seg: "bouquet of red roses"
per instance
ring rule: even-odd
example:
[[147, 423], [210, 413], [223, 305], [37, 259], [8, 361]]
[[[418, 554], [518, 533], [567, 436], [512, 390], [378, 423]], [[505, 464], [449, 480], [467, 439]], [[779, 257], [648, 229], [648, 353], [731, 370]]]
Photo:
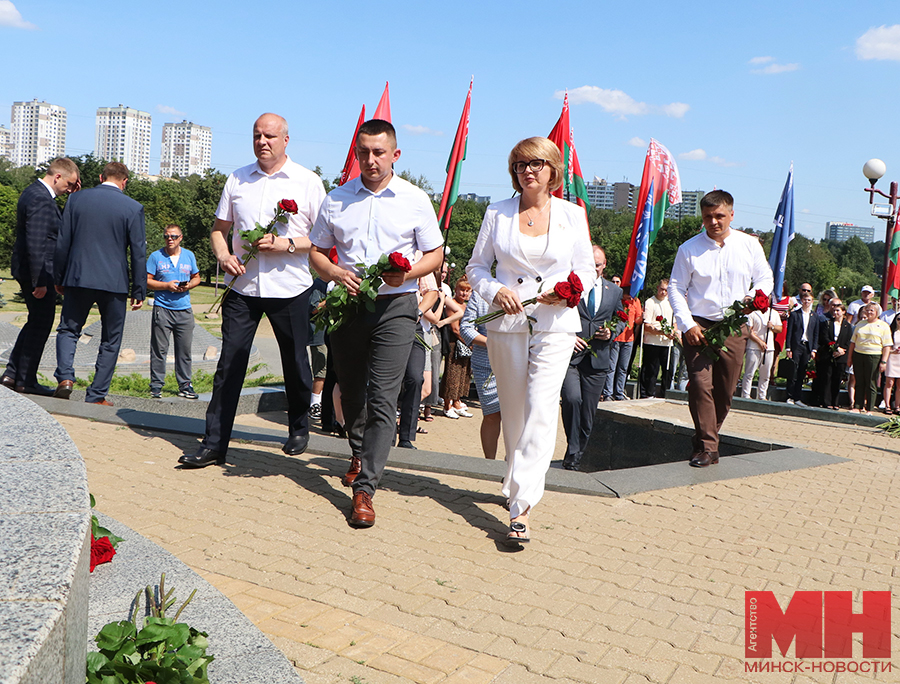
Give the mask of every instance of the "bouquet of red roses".
[[[278, 236], [278, 223], [289, 223], [289, 215], [298, 213], [298, 207], [295, 201], [290, 199], [282, 199], [276, 206], [274, 217], [266, 226], [262, 226], [259, 222], [255, 222], [255, 229], [241, 230], [240, 235], [243, 241], [247, 242], [247, 251], [241, 262], [244, 267], [253, 258], [257, 256], [259, 249], [254, 243], [269, 233], [273, 233]], [[237, 275], [209, 309], [209, 313], [215, 313], [220, 309], [225, 296], [232, 290], [237, 277]]]
[[[554, 292], [560, 299], [565, 300], [567, 308], [573, 308], [577, 306], [581, 298], [583, 291], [583, 287], [579, 277], [572, 271], [565, 281], [558, 282], [554, 287]], [[502, 317], [506, 313], [501, 309], [477, 318], [472, 322], [476, 325], [480, 325], [489, 321]], [[537, 297], [534, 297], [521, 302], [523, 307], [537, 303]], [[529, 328], [535, 319], [531, 316], [527, 316], [529, 323]]]
[[381, 275], [387, 272], [410, 272], [411, 263], [397, 251], [388, 255], [384, 253], [376, 263], [368, 267], [361, 263], [355, 265], [363, 272], [358, 295], [352, 296], [343, 284], [338, 284], [330, 291], [310, 318], [317, 330], [324, 330], [329, 333], [339, 328], [349, 316], [354, 315], [364, 306], [369, 312], [374, 311], [379, 288], [383, 282]]
[[742, 325], [747, 323], [747, 314], [757, 310], [765, 313], [769, 308], [769, 297], [763, 291], [758, 289], [752, 298], [748, 297], [743, 301], [736, 301], [729, 307], [723, 310], [723, 319], [714, 324], [703, 333], [706, 343], [701, 351], [709, 358], [713, 360], [718, 360], [720, 351], [727, 351], [726, 340], [730, 337], [740, 334]]

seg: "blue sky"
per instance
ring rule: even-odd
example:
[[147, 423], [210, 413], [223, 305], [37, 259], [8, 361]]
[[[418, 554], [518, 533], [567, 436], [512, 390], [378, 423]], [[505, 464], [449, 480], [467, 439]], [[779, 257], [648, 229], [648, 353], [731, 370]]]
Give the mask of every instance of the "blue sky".
[[635, 3], [568, 3], [562, 16], [548, 2], [338, 2], [179, 2], [129, 3], [94, 0], [74, 5], [53, 0], [0, 0], [0, 122], [8, 127], [11, 102], [36, 98], [68, 108], [67, 153], [75, 155], [93, 151], [96, 107], [124, 104], [153, 114], [151, 174], [158, 170], [162, 123], [187, 119], [213, 128], [212, 166], [226, 172], [253, 161], [250, 132], [253, 120], [265, 110], [280, 113], [291, 122], [290, 156], [333, 177], [340, 172], [362, 103], [372, 115], [386, 81], [390, 82], [392, 113], [402, 152], [398, 168], [425, 175], [439, 191], [470, 76], [475, 75], [468, 152], [460, 189], [501, 199], [512, 193], [506, 169], [507, 152], [522, 137], [548, 134], [562, 110], [561, 91], [569, 89], [575, 142], [585, 175], [639, 183], [647, 141], [655, 137], [677, 157], [684, 190], [722, 188], [735, 194], [735, 225], [769, 230], [790, 163], [794, 163], [797, 230], [820, 239], [828, 219], [876, 226], [876, 235], [883, 234], [884, 221], [870, 217], [861, 165], [871, 157], [881, 157], [889, 167], [885, 181], [900, 179], [900, 148], [892, 124], [898, 118], [900, 63], [900, 15], [894, 2], [873, 0], [857, 7], [846, 1], [726, 3], [645, 2], [638, 13]]

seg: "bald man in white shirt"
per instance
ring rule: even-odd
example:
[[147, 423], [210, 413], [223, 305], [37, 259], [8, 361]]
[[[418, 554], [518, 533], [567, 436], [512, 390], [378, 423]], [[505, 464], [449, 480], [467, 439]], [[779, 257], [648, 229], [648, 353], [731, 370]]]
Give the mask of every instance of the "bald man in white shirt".
[[727, 338], [725, 350], [718, 351], [719, 359], [714, 361], [702, 352], [705, 344], [704, 331], [723, 318], [723, 310], [735, 301], [750, 297], [757, 288], [770, 295], [773, 287], [773, 276], [758, 238], [729, 228], [734, 217], [732, 196], [725, 191], [715, 190], [701, 198], [701, 212], [705, 231], [688, 240], [679, 247], [670, 277], [668, 294], [678, 329], [682, 330], [686, 364], [690, 380], [688, 387], [689, 405], [695, 428], [690, 466], [705, 467], [719, 462], [719, 431], [730, 409], [732, 398], [741, 369], [745, 348], [745, 341], [740, 334]]
[[[214, 464], [224, 465], [254, 335], [264, 313], [271, 324], [280, 349], [288, 406], [288, 438], [282, 450], [290, 456], [305, 452], [309, 438], [308, 412], [311, 400], [312, 378], [306, 346], [309, 326], [309, 300], [313, 280], [309, 270], [308, 257], [311, 245], [308, 235], [325, 195], [323, 184], [316, 174], [291, 160], [286, 153], [289, 138], [287, 121], [279, 115], [267, 113], [258, 118], [253, 127], [253, 146], [257, 162], [236, 170], [227, 179], [216, 213], [210, 240], [212, 249], [221, 270], [230, 276], [233, 288], [222, 301], [222, 349], [215, 375], [212, 398], [207, 411], [205, 437], [196, 453], [182, 456], [178, 462], [188, 468], [199, 468]], [[270, 223], [281, 200], [291, 200], [297, 204], [296, 213], [288, 214], [288, 223], [277, 223], [277, 233], [268, 233], [255, 242], [259, 254], [243, 263], [248, 247], [241, 237], [241, 231]], [[232, 236], [231, 250], [227, 239], [230, 231]]]

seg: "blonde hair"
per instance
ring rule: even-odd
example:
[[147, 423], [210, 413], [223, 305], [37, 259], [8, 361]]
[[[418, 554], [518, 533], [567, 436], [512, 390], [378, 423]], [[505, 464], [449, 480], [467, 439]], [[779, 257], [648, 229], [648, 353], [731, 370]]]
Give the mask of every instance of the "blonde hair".
[[532, 137], [523, 140], [516, 144], [508, 156], [508, 168], [512, 181], [512, 185], [517, 192], [521, 193], [522, 189], [517, 176], [513, 171], [513, 164], [520, 158], [524, 160], [537, 159], [543, 159], [550, 168], [551, 174], [549, 185], [550, 192], [554, 191], [562, 185], [564, 170], [558, 147], [549, 139], [542, 137]]

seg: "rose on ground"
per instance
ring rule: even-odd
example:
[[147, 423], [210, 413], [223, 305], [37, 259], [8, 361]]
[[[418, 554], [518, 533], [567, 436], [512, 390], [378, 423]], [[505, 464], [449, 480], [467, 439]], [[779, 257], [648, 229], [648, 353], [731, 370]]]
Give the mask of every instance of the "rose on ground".
[[93, 572], [97, 565], [111, 561], [116, 552], [108, 537], [102, 537], [99, 539], [95, 539], [92, 532], [91, 538], [90, 561], [90, 572]]

